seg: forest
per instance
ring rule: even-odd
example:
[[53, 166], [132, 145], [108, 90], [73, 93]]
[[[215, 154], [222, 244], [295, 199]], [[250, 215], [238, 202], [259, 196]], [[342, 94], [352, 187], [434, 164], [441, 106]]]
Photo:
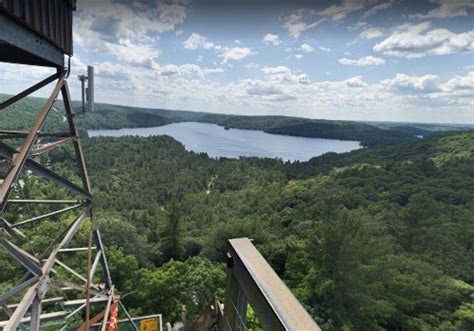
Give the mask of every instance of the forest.
[[[403, 146], [401, 155], [396, 148], [367, 149], [337, 156], [326, 155], [327, 163], [316, 158], [307, 163], [290, 164], [268, 159], [213, 159], [186, 151], [181, 144], [166, 136], [145, 138], [131, 137], [85, 139], [84, 144], [92, 180], [99, 226], [107, 246], [113, 279], [121, 293], [135, 292], [124, 300], [134, 313], [155, 313], [157, 308], [170, 322], [180, 318], [182, 304], [187, 305], [188, 319], [194, 319], [214, 295], [222, 295], [225, 274], [224, 259], [227, 238], [245, 236], [252, 238], [257, 247], [324, 329], [383, 330], [409, 329], [471, 330], [474, 325], [474, 223], [474, 205], [473, 132], [430, 139]], [[35, 185], [36, 177], [27, 177], [25, 194], [61, 197], [61, 193], [47, 186]], [[46, 236], [59, 220], [42, 223], [36, 239]], [[18, 270], [2, 272], [1, 282], [7, 283]], [[50, 157], [66, 168], [68, 159], [53, 153]], [[194, 292], [200, 300], [190, 300]], [[32, 191], [39, 186], [40, 192]]]
[[[167, 136], [148, 137], [86, 138], [82, 141], [92, 183], [97, 221], [105, 243], [112, 275], [119, 293], [128, 295], [122, 300], [134, 315], [162, 312], [165, 321], [181, 320], [186, 306], [186, 320], [193, 321], [215, 295], [222, 298], [225, 284], [225, 261], [226, 239], [248, 236], [275, 270], [324, 330], [474, 330], [474, 131], [458, 132], [386, 146], [370, 147], [343, 154], [328, 153], [305, 162], [284, 162], [280, 160], [255, 158], [217, 159], [187, 151], [182, 144]], [[26, 197], [64, 198], [67, 194], [49, 183], [25, 173], [22, 193]], [[68, 222], [67, 216], [43, 222], [30, 233], [39, 251], [59, 226]], [[65, 150], [54, 150], [40, 160], [71, 178], [78, 178], [71, 170], [72, 161]], [[22, 272], [2, 250], [0, 254], [0, 290], [9, 288]], [[9, 207], [2, 217], [20, 220], [26, 218], [31, 211]], [[51, 129], [60, 127], [60, 113], [55, 111]], [[85, 229], [76, 240], [85, 240], [87, 233]], [[79, 271], [81, 267], [79, 253], [76, 261]]]

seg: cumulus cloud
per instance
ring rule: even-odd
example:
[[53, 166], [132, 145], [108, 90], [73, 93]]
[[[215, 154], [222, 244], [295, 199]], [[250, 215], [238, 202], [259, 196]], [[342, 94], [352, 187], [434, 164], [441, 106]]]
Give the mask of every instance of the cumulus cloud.
[[352, 77], [348, 79], [345, 80], [346, 85], [349, 87], [358, 88], [363, 87], [367, 87], [368, 85], [367, 83], [362, 80], [361, 76], [355, 76], [357, 77]]
[[429, 22], [425, 22], [416, 25], [408, 24], [400, 26], [387, 38], [373, 47], [373, 50], [378, 52], [399, 57], [412, 58], [419, 58], [430, 54], [439, 55], [443, 55], [456, 53], [469, 52], [474, 50], [474, 30], [457, 34], [445, 29], [436, 29], [426, 32], [431, 26]]
[[244, 91], [246, 95], [259, 97], [264, 100], [271, 101], [284, 101], [293, 100], [297, 98], [286, 91], [285, 91], [283, 87], [271, 83], [258, 80], [253, 80], [247, 79], [241, 81], [239, 85]]
[[338, 60], [339, 63], [344, 65], [365, 66], [370, 66], [375, 65], [375, 66], [379, 65], [383, 65], [387, 62], [384, 59], [376, 57], [370, 56], [365, 56], [358, 59], [356, 59], [342, 58]]
[[270, 79], [281, 82], [301, 84], [306, 84], [310, 83], [309, 76], [305, 73], [299, 73], [301, 74], [293, 73], [288, 67], [284, 66], [278, 66], [276, 67], [264, 67], [262, 70]]
[[253, 51], [249, 48], [245, 47], [234, 47], [232, 48], [227, 49], [220, 55], [218, 56], [223, 57], [223, 59], [222, 63], [227, 63], [230, 61], [238, 61], [247, 57], [251, 55]]
[[303, 58], [303, 55], [301, 54], [295, 54], [295, 58], [299, 60], [299, 59]]
[[383, 33], [381, 29], [373, 27], [370, 27], [363, 31], [359, 34], [359, 38], [366, 39], [371, 39], [379, 37], [383, 35]]
[[446, 92], [460, 91], [467, 91], [470, 95], [474, 95], [474, 71], [470, 71], [467, 75], [463, 76], [456, 76], [440, 86], [441, 89]]
[[310, 45], [306, 43], [303, 43], [298, 50], [306, 53], [313, 52], [314, 50], [314, 48]]
[[298, 38], [301, 34], [304, 31], [317, 26], [327, 19], [324, 17], [317, 20], [314, 19], [315, 14], [314, 10], [298, 9], [291, 13], [291, 15], [285, 18], [282, 27], [287, 29], [292, 37]]
[[333, 5], [325, 9], [319, 13], [322, 16], [330, 17], [334, 21], [338, 21], [346, 17], [349, 13], [360, 10], [364, 8], [365, 0], [344, 0], [341, 5]]
[[113, 56], [123, 62], [151, 67], [152, 63], [159, 57], [160, 52], [158, 48], [156, 48], [154, 44], [138, 41], [134, 41], [129, 38], [124, 38], [112, 43], [101, 38], [97, 32], [88, 31], [88, 33], [81, 33], [82, 30], [76, 29], [74, 32], [74, 39], [76, 43], [91, 52], [99, 54], [105, 54]]
[[205, 37], [197, 33], [193, 32], [184, 43], [185, 48], [193, 50], [195, 50], [199, 48], [206, 49], [210, 49], [214, 47], [214, 43], [210, 42], [207, 37]]
[[75, 19], [74, 40], [78, 45], [91, 52], [103, 55], [110, 55], [126, 63], [151, 67], [158, 57], [160, 52], [155, 43], [160, 38], [157, 34], [167, 31], [172, 31], [186, 20], [187, 12], [186, 1], [158, 2], [154, 5], [136, 2], [132, 4], [117, 3], [110, 0], [98, 1], [91, 1], [86, 0], [78, 2], [78, 11]]
[[278, 66], [276, 67], [265, 67], [261, 70], [266, 74], [269, 75], [273, 75], [286, 74], [291, 72], [291, 71], [288, 67], [284, 66]]
[[176, 1], [169, 3], [162, 1], [157, 1], [157, 5], [146, 4], [139, 2], [134, 2], [133, 5], [122, 4], [111, 0], [106, 0], [98, 1], [86, 0], [78, 2], [78, 14], [75, 18], [75, 28], [83, 26], [100, 34], [101, 39], [110, 41], [113, 39], [117, 40], [123, 38], [144, 38], [150, 33], [160, 33], [175, 30], [177, 25], [183, 24], [187, 16], [187, 2], [182, 2]]
[[380, 11], [384, 10], [391, 7], [393, 5], [394, 1], [395, 0], [390, 0], [388, 1], [382, 2], [372, 7], [364, 13], [363, 17], [366, 18], [375, 14]]
[[264, 36], [263, 41], [264, 43], [269, 44], [275, 46], [276, 46], [282, 43], [282, 42], [279, 36], [275, 34], [274, 34], [269, 33]]
[[399, 73], [392, 79], [387, 79], [380, 82], [392, 90], [402, 92], [418, 92], [427, 93], [436, 91], [439, 89], [438, 84], [439, 77], [437, 75], [433, 75], [429, 74], [421, 76], [411, 76], [404, 74]]
[[430, 0], [439, 6], [431, 10], [425, 14], [419, 14], [411, 15], [412, 18], [419, 18], [423, 19], [428, 18], [446, 18], [462, 16], [468, 16], [468, 9], [474, 8], [474, 2], [471, 0]]
[[168, 64], [161, 66], [156, 62], [153, 66], [154, 73], [158, 74], [158, 75], [167, 77], [178, 76], [194, 76], [203, 77], [208, 74], [215, 73], [219, 73], [225, 71], [221, 68], [203, 68], [198, 65], [194, 64], [184, 64], [182, 65]]
[[319, 46], [319, 49], [322, 51], [326, 52], [330, 52], [332, 50], [330, 48], [322, 46]]

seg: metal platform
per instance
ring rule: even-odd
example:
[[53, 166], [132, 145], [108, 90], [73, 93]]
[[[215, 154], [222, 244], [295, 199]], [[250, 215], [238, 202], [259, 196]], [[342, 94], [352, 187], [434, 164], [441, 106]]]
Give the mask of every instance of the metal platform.
[[64, 67], [64, 55], [73, 55], [72, 32], [72, 16], [76, 6], [74, 0], [40, 0], [36, 1], [18, 0], [0, 0], [0, 62], [7, 62], [21, 64], [55, 67]]

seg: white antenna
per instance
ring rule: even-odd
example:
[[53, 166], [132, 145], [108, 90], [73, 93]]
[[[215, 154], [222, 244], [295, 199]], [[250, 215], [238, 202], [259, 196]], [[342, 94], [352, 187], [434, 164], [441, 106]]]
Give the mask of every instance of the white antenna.
[[94, 109], [94, 67], [90, 66], [88, 66], [88, 87], [87, 91], [88, 111], [93, 113]]
[[[81, 75], [77, 77], [81, 82], [82, 109], [83, 113], [87, 111], [92, 112], [94, 111], [94, 67], [88, 65], [87, 70], [87, 76]], [[85, 81], [87, 81], [87, 87], [85, 87]], [[87, 102], [87, 108], [86, 105], [86, 100]]]

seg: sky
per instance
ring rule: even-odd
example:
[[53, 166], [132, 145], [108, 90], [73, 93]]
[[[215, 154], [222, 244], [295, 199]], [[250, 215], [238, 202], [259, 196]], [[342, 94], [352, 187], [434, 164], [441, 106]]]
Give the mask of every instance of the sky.
[[[184, 0], [96, 1], [78, 0], [74, 20], [74, 51], [70, 81], [73, 98], [79, 99], [79, 82], [75, 76], [86, 73], [86, 65], [94, 65], [96, 73], [96, 101], [131, 106], [252, 115], [281, 115], [329, 119], [420, 122], [474, 123], [474, 0], [438, 0], [420, 1], [380, 0], [312, 1], [245, 0], [241, 1], [218, 0]], [[51, 73], [51, 69], [38, 67], [32, 68], [2, 64], [0, 68], [0, 92], [16, 93]]]

